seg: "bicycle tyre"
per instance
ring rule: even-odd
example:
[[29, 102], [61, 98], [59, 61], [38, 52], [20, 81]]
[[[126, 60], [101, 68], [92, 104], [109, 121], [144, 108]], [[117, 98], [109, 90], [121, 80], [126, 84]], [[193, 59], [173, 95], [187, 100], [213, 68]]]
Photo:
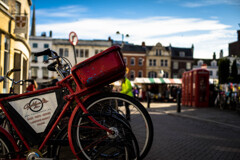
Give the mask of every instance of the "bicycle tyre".
[[[107, 106], [111, 103], [111, 105], [118, 105], [117, 103], [118, 101], [122, 101], [129, 104], [130, 116], [130, 121], [126, 121], [126, 119], [122, 120], [130, 126], [132, 130], [138, 141], [138, 144], [140, 152], [140, 159], [143, 159], [147, 154], [150, 150], [152, 144], [153, 138], [153, 125], [150, 116], [147, 111], [141, 103], [137, 100], [133, 98], [123, 94], [117, 93], [103, 93], [105, 94], [100, 94], [92, 97], [87, 100], [84, 104], [88, 110], [100, 110]], [[123, 115], [127, 113], [124, 110], [125, 107], [121, 105], [118, 110], [119, 110]], [[82, 113], [79, 113], [78, 117], [82, 117]]]
[[[139, 158], [139, 150], [138, 143], [136, 138], [132, 132], [130, 127], [122, 119], [116, 116], [117, 112], [112, 113], [114, 114], [109, 114], [107, 107], [106, 106], [100, 114], [98, 109], [94, 108], [88, 112], [94, 117], [94, 119], [116, 133], [113, 135], [98, 127], [86, 116], [85, 116], [80, 112], [75, 116], [73, 121], [72, 128], [71, 132], [74, 139], [73, 144], [75, 151], [77, 154], [76, 156], [81, 159], [92, 160], [92, 159], [103, 160], [109, 159], [113, 160], [133, 160]], [[95, 112], [90, 112], [94, 110], [97, 111]]]
[[72, 152], [68, 142], [68, 134], [67, 127], [63, 127], [59, 132], [59, 133], [56, 137], [57, 140], [63, 141], [61, 145], [57, 144], [52, 145], [51, 148], [51, 157], [55, 159], [54, 160], [68, 159], [72, 159], [76, 158]]
[[14, 148], [10, 142], [5, 135], [1, 134], [0, 135], [0, 159], [15, 159], [16, 157], [15, 153]]

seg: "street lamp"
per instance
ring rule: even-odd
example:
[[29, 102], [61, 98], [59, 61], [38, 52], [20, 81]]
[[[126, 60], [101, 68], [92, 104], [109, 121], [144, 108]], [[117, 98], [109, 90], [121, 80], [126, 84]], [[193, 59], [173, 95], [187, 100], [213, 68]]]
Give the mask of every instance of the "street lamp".
[[129, 34], [123, 35], [125, 34], [122, 34], [118, 31], [117, 30], [116, 34], [121, 34], [122, 35], [122, 47], [124, 42], [124, 37], [130, 37]]

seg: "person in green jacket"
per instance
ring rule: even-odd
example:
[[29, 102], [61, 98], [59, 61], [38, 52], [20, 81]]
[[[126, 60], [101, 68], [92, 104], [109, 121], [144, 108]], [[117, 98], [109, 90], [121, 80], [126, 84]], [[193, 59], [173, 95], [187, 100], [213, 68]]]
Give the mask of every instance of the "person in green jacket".
[[[122, 83], [121, 85], [122, 89], [120, 93], [125, 94], [131, 97], [133, 97], [132, 88], [131, 83], [127, 77], [126, 76], [122, 79]], [[129, 120], [130, 120], [130, 115], [129, 104], [125, 102], [126, 112], [126, 119]]]
[[122, 87], [122, 89], [120, 93], [126, 94], [127, 95], [131, 97], [133, 97], [132, 88], [131, 83], [127, 77], [124, 77], [122, 80], [121, 89]]

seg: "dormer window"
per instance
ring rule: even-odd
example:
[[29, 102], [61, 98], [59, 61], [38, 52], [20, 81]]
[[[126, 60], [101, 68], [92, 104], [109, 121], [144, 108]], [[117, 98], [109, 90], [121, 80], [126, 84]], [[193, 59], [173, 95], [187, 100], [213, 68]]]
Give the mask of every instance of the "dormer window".
[[211, 64], [211, 66], [217, 66], [217, 62], [216, 61], [212, 61]]
[[179, 54], [180, 57], [185, 57], [185, 52], [184, 51], [180, 51]]
[[203, 61], [199, 60], [201, 61], [198, 61], [198, 66], [202, 66], [203, 65]]
[[161, 56], [162, 54], [160, 49], [156, 49], [156, 56]]

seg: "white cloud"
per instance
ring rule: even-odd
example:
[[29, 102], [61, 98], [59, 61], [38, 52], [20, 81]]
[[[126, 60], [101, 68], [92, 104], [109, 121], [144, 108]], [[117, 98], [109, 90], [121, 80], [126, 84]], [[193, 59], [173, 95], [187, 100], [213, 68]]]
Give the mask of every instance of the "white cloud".
[[87, 11], [88, 9], [84, 7], [77, 5], [71, 5], [73, 6], [68, 6], [56, 8], [42, 9], [40, 9], [36, 10], [36, 14], [40, 17], [68, 17], [66, 18], [70, 17], [77, 16], [81, 13], [83, 13]]
[[147, 45], [154, 45], [159, 42], [166, 46], [167, 46], [171, 43], [174, 47], [190, 47], [193, 43], [195, 48], [194, 53], [194, 57], [199, 58], [211, 58], [213, 52], [219, 52], [222, 48], [224, 51], [224, 55], [227, 56], [228, 54], [228, 43], [236, 41], [236, 30], [230, 30], [231, 26], [226, 25], [221, 23], [217, 20], [208, 20], [193, 18], [186, 18], [188, 19], [169, 17], [149, 17], [151, 18], [135, 19], [122, 19], [104, 18], [80, 19], [77, 21], [69, 23], [43, 24], [36, 27], [39, 33], [46, 31], [53, 30], [53, 36], [57, 38], [68, 38], [68, 34], [72, 31], [75, 31], [80, 39], [106, 39], [110, 36], [115, 40], [121, 40], [121, 35], [116, 35], [116, 31], [119, 31], [125, 34], [129, 34], [131, 37], [123, 39], [135, 44], [141, 44], [144, 40]]
[[196, 2], [189, 1], [191, 2], [189, 2], [183, 3], [183, 6], [191, 8], [193, 8], [205, 6], [217, 5], [221, 4], [230, 5], [240, 5], [240, 1], [238, 0], [200, 0]]

